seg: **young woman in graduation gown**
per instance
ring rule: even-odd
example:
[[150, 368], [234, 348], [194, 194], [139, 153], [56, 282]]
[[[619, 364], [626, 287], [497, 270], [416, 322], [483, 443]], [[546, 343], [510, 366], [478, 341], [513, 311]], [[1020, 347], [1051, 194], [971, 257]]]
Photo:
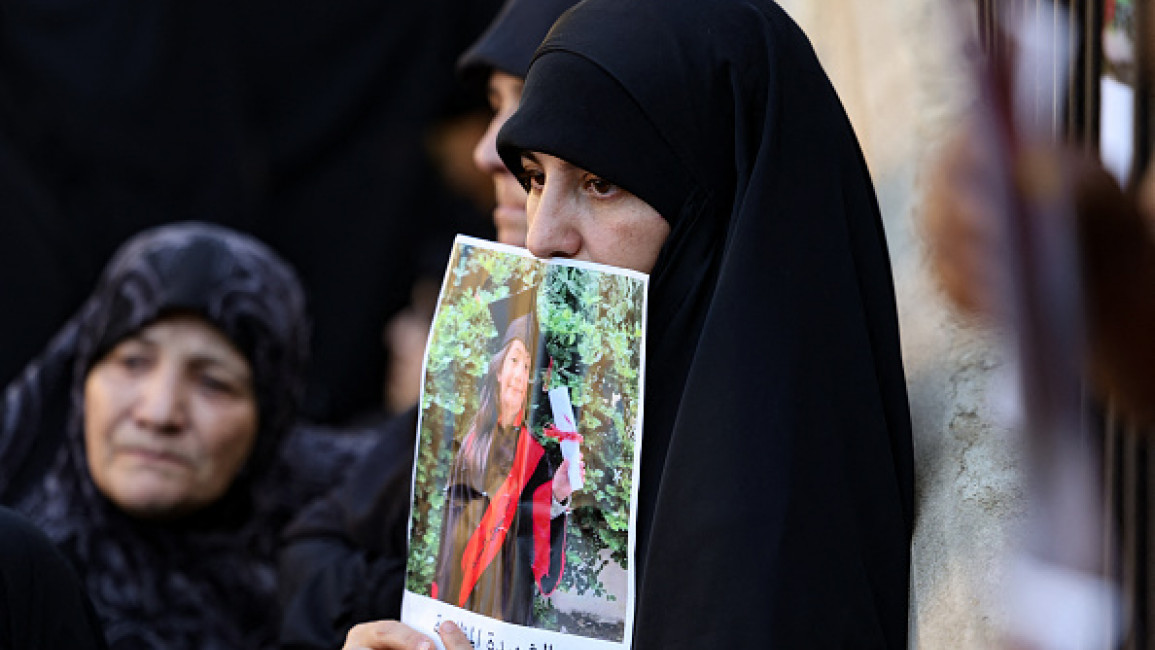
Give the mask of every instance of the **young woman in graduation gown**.
[[[555, 468], [545, 450], [530, 433], [526, 421], [538, 338], [535, 314], [524, 313], [509, 322], [497, 353], [492, 358], [482, 384], [475, 415], [454, 459], [446, 489], [446, 505], [433, 597], [509, 623], [532, 625], [534, 593], [550, 594], [558, 584], [562, 573], [567, 507], [572, 490], [568, 480], [568, 459]], [[530, 310], [536, 302], [528, 299]]]

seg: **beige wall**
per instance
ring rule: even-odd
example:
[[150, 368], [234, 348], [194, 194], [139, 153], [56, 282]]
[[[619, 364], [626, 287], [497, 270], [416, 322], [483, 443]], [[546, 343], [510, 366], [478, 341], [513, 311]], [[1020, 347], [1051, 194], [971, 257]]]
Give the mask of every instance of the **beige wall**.
[[856, 128], [875, 181], [889, 239], [898, 297], [904, 356], [915, 434], [917, 519], [913, 550], [912, 647], [963, 649], [993, 648], [1007, 618], [999, 600], [1006, 584], [1002, 564], [1023, 505], [1021, 474], [1012, 434], [993, 412], [991, 396], [1003, 393], [997, 387], [1001, 359], [993, 335], [959, 322], [944, 304], [928, 274], [917, 226], [921, 205], [919, 170], [971, 97], [965, 76], [957, 64], [957, 45], [962, 24], [957, 16], [945, 14], [951, 0], [780, 0], [809, 35]]

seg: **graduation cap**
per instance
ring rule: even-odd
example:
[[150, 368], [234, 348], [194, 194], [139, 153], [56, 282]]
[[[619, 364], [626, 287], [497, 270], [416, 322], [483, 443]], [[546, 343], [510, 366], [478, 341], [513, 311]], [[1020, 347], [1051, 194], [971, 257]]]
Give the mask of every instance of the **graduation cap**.
[[501, 337], [500, 350], [514, 339], [520, 339], [534, 358], [538, 358], [538, 347], [544, 343], [540, 333], [540, 326], [537, 316], [537, 292], [535, 287], [491, 302], [488, 306], [495, 328]]

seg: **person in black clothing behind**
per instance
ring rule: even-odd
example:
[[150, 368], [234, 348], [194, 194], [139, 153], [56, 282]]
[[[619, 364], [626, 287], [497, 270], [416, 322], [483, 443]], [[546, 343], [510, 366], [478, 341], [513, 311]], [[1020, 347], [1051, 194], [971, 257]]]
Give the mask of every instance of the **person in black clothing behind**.
[[[498, 152], [529, 190], [527, 248], [536, 255], [611, 263], [651, 273], [634, 574], [636, 596], [632, 648], [906, 648], [911, 533], [914, 521], [911, 432], [888, 251], [873, 187], [853, 130], [804, 33], [771, 0], [584, 0], [560, 18], [534, 56], [520, 106], [498, 135]], [[431, 640], [394, 621], [357, 625], [347, 637], [347, 647], [408, 648]], [[462, 635], [444, 624], [441, 635], [451, 650], [471, 647]]]
[[451, 112], [480, 109], [480, 101], [465, 102], [454, 74], [454, 60], [496, 13], [500, 0], [388, 0], [276, 1], [90, 0], [46, 3], [38, 0], [12, 0], [0, 4], [0, 296], [0, 387], [14, 378], [89, 295], [102, 268], [123, 240], [162, 223], [206, 219], [258, 237], [284, 257], [299, 273], [315, 320], [303, 415], [318, 423], [339, 424], [379, 407], [386, 360], [380, 334], [389, 316], [404, 307], [421, 266], [443, 266], [455, 231], [485, 236], [491, 231], [481, 212], [445, 188], [427, 155], [425, 139], [433, 125]]
[[[381, 433], [382, 439], [342, 486], [304, 511], [288, 529], [281, 561], [281, 596], [284, 613], [281, 642], [288, 648], [338, 648], [352, 625], [365, 621], [399, 616], [406, 558], [408, 510], [417, 416], [415, 408], [391, 420]], [[558, 16], [577, 0], [509, 0], [487, 30], [461, 57], [458, 67], [467, 83], [486, 82], [494, 116], [473, 154], [477, 167], [493, 176], [497, 200], [495, 223], [500, 241], [524, 246], [526, 192], [496, 155], [496, 133], [516, 108], [533, 52]]]
[[501, 128], [518, 107], [533, 52], [557, 18], [577, 0], [510, 0], [482, 37], [462, 55], [459, 65], [463, 78], [472, 83], [484, 83], [493, 114], [486, 131], [474, 148], [473, 157], [476, 166], [491, 177], [495, 196], [493, 219], [498, 242], [524, 247], [527, 224], [525, 211], [526, 191], [501, 159], [497, 151], [496, 138]]
[[107, 648], [101, 628], [85, 589], [66, 559], [45, 535], [30, 522], [12, 510], [0, 506], [0, 648], [7, 650], [103, 650]]

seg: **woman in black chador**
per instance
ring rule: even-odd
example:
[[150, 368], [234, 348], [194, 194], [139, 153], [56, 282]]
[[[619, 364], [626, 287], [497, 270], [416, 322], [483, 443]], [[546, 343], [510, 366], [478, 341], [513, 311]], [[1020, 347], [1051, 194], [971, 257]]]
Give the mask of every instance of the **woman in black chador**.
[[905, 648], [913, 503], [911, 431], [887, 247], [873, 187], [854, 132], [804, 33], [770, 0], [585, 0], [559, 19], [534, 56], [519, 109], [498, 134], [499, 153], [529, 189], [527, 247], [538, 257], [591, 258], [651, 272], [644, 425], [640, 465], [633, 648]]
[[[849, 121], [805, 35], [772, 0], [582, 0], [559, 19], [539, 48], [527, 75], [520, 106], [498, 135], [498, 152], [527, 188], [527, 248], [536, 255], [608, 263], [650, 273], [644, 413], [637, 492], [633, 649], [768, 648], [906, 648], [910, 539], [914, 519], [911, 432], [888, 252], [873, 186]], [[380, 648], [416, 647], [422, 636], [397, 622], [353, 627], [347, 645]], [[469, 641], [445, 624], [440, 629], [448, 649], [469, 649]]]
[[492, 357], [482, 381], [478, 409], [456, 455], [446, 489], [446, 503], [437, 573], [432, 595], [440, 600], [508, 622], [529, 626], [533, 621], [533, 597], [536, 590], [548, 596], [558, 584], [563, 570], [566, 515], [572, 489], [568, 479], [568, 459], [555, 468], [543, 446], [534, 439], [528, 428], [528, 407], [539, 337], [532, 298], [526, 292], [490, 305], [496, 326], [507, 323], [499, 351]]

